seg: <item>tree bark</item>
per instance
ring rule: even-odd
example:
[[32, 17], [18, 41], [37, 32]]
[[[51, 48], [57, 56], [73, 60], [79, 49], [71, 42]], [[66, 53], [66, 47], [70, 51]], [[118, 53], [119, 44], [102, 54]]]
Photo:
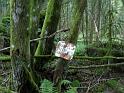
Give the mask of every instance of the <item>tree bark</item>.
[[[56, 32], [60, 16], [62, 1], [64, 0], [49, 0], [47, 8], [44, 22], [41, 32], [40, 37], [42, 38], [46, 36], [48, 36]], [[42, 40], [40, 40], [37, 48], [35, 54], [35, 56], [40, 55], [46, 54], [45, 55], [51, 54], [52, 50], [54, 46], [54, 35], [53, 37]], [[47, 61], [50, 59], [39, 59], [39, 58], [35, 60], [35, 65], [36, 63], [35, 67], [37, 71], [41, 71], [44, 64], [48, 62]]]
[[[46, 12], [45, 20], [43, 25], [40, 37], [42, 38], [43, 37], [46, 35], [49, 36], [49, 35], [54, 33], [57, 29], [58, 22], [60, 17], [60, 12], [61, 8], [62, 0], [49, 0]], [[52, 50], [53, 46], [53, 41], [54, 37], [50, 38], [49, 38], [45, 40], [45, 42], [40, 40], [36, 51], [35, 54], [35, 55], [46, 54], [50, 54]], [[43, 45], [44, 43], [44, 47]]]
[[[78, 36], [79, 28], [81, 20], [82, 15], [84, 10], [86, 6], [86, 0], [74, 0], [74, 6], [73, 15], [71, 20], [72, 22], [70, 23], [72, 23], [70, 27], [70, 33], [69, 37], [67, 41], [71, 43], [76, 45]], [[53, 79], [55, 84], [58, 88], [59, 93], [61, 93], [61, 86], [60, 81], [61, 83], [62, 75], [64, 70], [64, 66], [66, 66], [67, 61], [61, 58], [58, 58], [57, 62], [57, 66], [56, 66]]]
[[11, 52], [10, 50], [11, 56], [11, 60], [13, 72], [13, 75], [15, 82], [14, 84], [16, 89], [18, 93], [38, 93], [35, 91], [38, 91], [38, 88], [34, 81], [32, 73], [30, 66], [30, 41], [29, 43], [30, 37], [30, 29], [29, 25], [30, 19], [30, 0], [12, 0], [10, 1], [11, 5]]

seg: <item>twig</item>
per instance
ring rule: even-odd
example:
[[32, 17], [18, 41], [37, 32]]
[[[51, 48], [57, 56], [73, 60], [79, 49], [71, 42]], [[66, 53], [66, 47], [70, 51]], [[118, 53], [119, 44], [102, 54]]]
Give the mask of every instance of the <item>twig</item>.
[[10, 47], [5, 47], [7, 48], [0, 49], [0, 52], [3, 51], [10, 49]]
[[100, 74], [100, 76], [97, 80], [97, 81], [94, 85], [89, 88], [89, 90], [96, 86], [100, 83], [100, 79], [101, 79], [104, 73], [103, 72], [101, 76]]
[[92, 82], [90, 80], [86, 93], [89, 93], [90, 87]]
[[30, 40], [30, 42], [32, 42], [44, 39], [50, 38], [61, 32], [65, 32], [70, 30], [68, 28], [66, 29], [59, 30], [52, 34], [48, 36], [42, 38], [38, 38]]
[[[95, 57], [81, 56], [74, 56], [73, 60], [74, 59], [84, 59], [95, 60], [100, 59], [98, 60], [103, 59], [124, 59], [124, 57], [117, 57], [109, 56], [99, 57]], [[34, 56], [34, 58], [46, 58], [50, 57], [55, 58], [59, 58], [54, 55], [36, 55], [38, 56]], [[10, 56], [0, 56], [0, 60], [9, 60], [10, 58]], [[93, 65], [93, 67], [90, 68], [96, 68], [94, 66], [99, 66], [97, 65]], [[87, 67], [88, 66], [84, 66], [85, 68], [89, 68], [89, 66]], [[116, 65], [121, 65], [122, 64], [123, 65], [124, 63], [118, 64]], [[105, 67], [101, 65], [100, 67]]]
[[[109, 80], [114, 80], [119, 79], [124, 77], [120, 77], [114, 78], [115, 77], [111, 78], [108, 78], [100, 79], [99, 82], [105, 82]], [[92, 81], [87, 81], [85, 82], [81, 82], [81, 84], [87, 84]]]

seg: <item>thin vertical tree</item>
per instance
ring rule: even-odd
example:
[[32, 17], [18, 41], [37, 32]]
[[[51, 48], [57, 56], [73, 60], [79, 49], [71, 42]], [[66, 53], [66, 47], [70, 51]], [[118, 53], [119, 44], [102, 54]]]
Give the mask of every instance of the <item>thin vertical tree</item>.
[[[45, 18], [41, 32], [40, 37], [42, 38], [46, 36], [48, 36], [56, 32], [59, 21], [61, 11], [61, 7], [62, 3], [63, 0], [49, 0], [47, 7]], [[49, 55], [52, 53], [52, 50], [54, 46], [54, 35], [53, 37], [42, 40], [39, 41], [35, 54], [35, 56], [40, 55], [44, 55], [42, 54]], [[49, 59], [36, 59], [35, 62], [35, 67], [38, 71], [39, 69], [38, 70], [39, 66], [41, 71], [42, 67]]]
[[[46, 12], [46, 14], [43, 26], [41, 32], [40, 36], [41, 38], [45, 36], [48, 36], [55, 32], [57, 29], [58, 24], [60, 16], [61, 5], [63, 0], [49, 0]], [[54, 37], [50, 38], [49, 38], [45, 40], [45, 44], [43, 48], [43, 40], [40, 40], [36, 51], [35, 54], [35, 55], [46, 54], [50, 54], [52, 50], [53, 46], [53, 41]]]
[[[86, 5], [86, 1], [88, 0], [74, 0], [73, 3], [74, 1], [73, 5], [74, 3], [73, 7], [74, 7], [72, 18], [71, 20], [70, 31], [69, 36], [67, 41], [70, 43], [74, 44], [75, 45], [76, 45], [78, 37], [79, 29], [81, 21], [81, 18], [85, 9]], [[61, 93], [61, 84], [60, 83], [62, 78], [64, 67], [64, 65], [67, 65], [64, 63], [67, 63], [67, 61], [61, 58], [58, 58], [57, 63], [54, 74], [54, 77], [53, 78], [54, 82], [58, 88], [58, 91]]]

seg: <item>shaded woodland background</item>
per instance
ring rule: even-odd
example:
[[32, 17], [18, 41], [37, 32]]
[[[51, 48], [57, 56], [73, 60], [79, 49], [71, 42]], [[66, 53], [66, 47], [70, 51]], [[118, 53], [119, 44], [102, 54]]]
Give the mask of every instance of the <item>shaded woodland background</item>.
[[[124, 38], [124, 0], [0, 0], [0, 93], [124, 93]], [[56, 45], [60, 41], [66, 41], [72, 43], [76, 45], [76, 49], [73, 60], [68, 61], [54, 56]]]

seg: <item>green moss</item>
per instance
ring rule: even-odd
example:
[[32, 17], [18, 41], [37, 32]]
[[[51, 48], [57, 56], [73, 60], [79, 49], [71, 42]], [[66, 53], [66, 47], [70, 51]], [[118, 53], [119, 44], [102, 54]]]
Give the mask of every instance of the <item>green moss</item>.
[[[41, 32], [40, 36], [41, 38], [45, 37], [46, 34], [45, 34], [47, 30], [47, 33], [51, 33], [51, 34], [55, 32], [57, 28], [59, 18], [61, 6], [61, 2], [63, 1], [57, 0], [49, 0], [47, 7], [46, 13], [45, 16], [46, 14], [45, 18]], [[45, 48], [49, 46], [47, 46], [46, 47], [45, 42], [44, 40], [40, 40], [36, 51], [35, 54], [35, 55], [39, 55], [44, 53], [44, 47], [45, 46]], [[52, 44], [51, 41], [50, 43]], [[44, 44], [44, 46], [42, 45]]]
[[[49, 24], [50, 26], [51, 18], [53, 15], [53, 13], [54, 9], [53, 11], [54, 7], [53, 8], [55, 0], [49, 0], [46, 12], [45, 21], [44, 22], [40, 36], [42, 39], [45, 35], [46, 30], [48, 26]], [[35, 55], [39, 55], [43, 53], [43, 47], [42, 49], [43, 41], [44, 40], [40, 40], [36, 51], [35, 54]]]
[[9, 56], [0, 56], [0, 61], [10, 61], [11, 59], [11, 57]]
[[82, 15], [86, 5], [86, 0], [74, 0], [74, 6], [73, 15], [71, 20], [72, 22], [71, 21], [70, 31], [69, 42], [75, 44], [76, 44], [78, 37], [79, 28], [81, 20]]

